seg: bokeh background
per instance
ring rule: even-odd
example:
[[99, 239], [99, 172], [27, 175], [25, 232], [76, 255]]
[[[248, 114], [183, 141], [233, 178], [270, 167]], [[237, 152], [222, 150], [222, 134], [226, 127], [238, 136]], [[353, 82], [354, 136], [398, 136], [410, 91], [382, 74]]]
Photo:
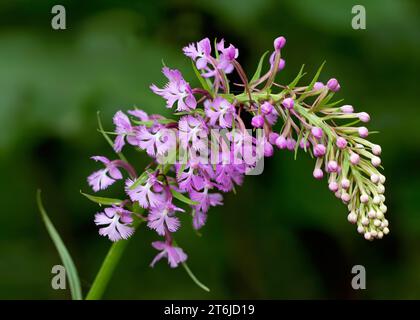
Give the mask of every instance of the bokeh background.
[[[212, 289], [210, 293], [203, 292], [189, 278], [182, 268], [171, 270], [163, 261], [153, 269], [148, 266], [156, 252], [149, 244], [158, 237], [146, 228], [140, 229], [129, 244], [105, 295], [109, 299], [224, 298], [347, 298], [354, 299], [375, 298], [420, 299], [420, 151], [419, 75], [420, 67], [420, 1], [386, 0], [355, 1], [351, 0], [311, 0], [115, 1], [56, 1], [6, 0], [0, 2], [0, 163], [1, 167], [0, 192], [2, 207], [0, 217], [0, 299], [67, 299], [68, 292], [51, 290], [51, 267], [61, 262], [36, 209], [35, 200], [36, 189], [41, 187], [47, 210], [68, 247], [78, 268], [84, 291], [88, 289], [110, 245], [108, 240], [98, 236], [92, 217], [99, 208], [80, 195], [79, 190], [89, 191], [85, 177], [98, 167], [88, 157], [99, 154], [112, 157], [112, 151], [97, 131], [96, 112], [100, 110], [106, 129], [112, 129], [111, 117], [118, 110], [126, 110], [135, 105], [149, 112], [166, 112], [163, 101], [148, 90], [150, 82], [161, 84], [165, 81], [160, 73], [163, 59], [167, 65], [181, 69], [187, 78], [195, 79], [188, 59], [180, 52], [183, 45], [205, 37], [226, 39], [239, 47], [241, 62], [249, 74], [253, 74], [260, 55], [272, 46], [272, 39], [283, 34], [289, 39], [284, 52], [287, 64], [282, 76], [285, 82], [291, 81], [303, 63], [309, 75], [302, 81], [309, 81], [321, 62], [328, 61], [321, 80], [337, 77], [343, 87], [338, 96], [358, 109], [368, 111], [373, 119], [368, 127], [381, 131], [371, 139], [383, 146], [383, 161], [387, 178], [386, 193], [391, 234], [380, 241], [366, 242], [346, 220], [347, 210], [328, 190], [325, 182], [312, 179], [313, 161], [302, 153], [295, 162], [291, 153], [279, 152], [267, 162], [263, 175], [248, 177], [236, 195], [230, 194], [225, 197], [225, 205], [211, 210], [208, 222], [198, 237], [185, 218], [176, 239], [189, 255], [189, 265], [200, 279]], [[67, 30], [57, 32], [50, 27], [53, 4], [63, 4], [67, 10]], [[365, 265], [367, 273], [367, 290], [355, 291], [350, 286], [352, 265]], [[367, 30], [351, 29], [351, 10], [354, 4], [364, 4], [367, 12]], [[140, 167], [145, 160], [138, 154], [132, 155]], [[120, 186], [114, 185], [107, 194], [117, 195]]]

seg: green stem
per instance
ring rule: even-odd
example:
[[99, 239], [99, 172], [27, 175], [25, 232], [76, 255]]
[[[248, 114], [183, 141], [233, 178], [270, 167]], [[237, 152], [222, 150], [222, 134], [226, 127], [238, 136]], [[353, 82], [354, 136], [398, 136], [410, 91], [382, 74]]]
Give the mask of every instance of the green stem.
[[[130, 239], [129, 239], [117, 241], [118, 242], [113, 243], [109, 251], [102, 264], [100, 269], [95, 278], [94, 282], [87, 295], [85, 300], [98, 300], [102, 298], [104, 292], [115, 269]], [[135, 228], [141, 223], [137, 221], [137, 223], [132, 226]]]

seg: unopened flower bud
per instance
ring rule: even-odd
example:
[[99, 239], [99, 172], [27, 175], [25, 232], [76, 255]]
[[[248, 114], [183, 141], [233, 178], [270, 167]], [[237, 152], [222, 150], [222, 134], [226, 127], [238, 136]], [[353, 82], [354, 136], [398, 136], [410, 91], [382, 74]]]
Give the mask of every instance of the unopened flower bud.
[[323, 175], [323, 171], [319, 168], [316, 168], [313, 172], [313, 174], [314, 178], [318, 179], [322, 179], [324, 174]]
[[296, 140], [295, 140], [292, 138], [287, 138], [286, 141], [287, 145], [287, 149], [291, 151], [295, 149], [296, 144]]
[[348, 189], [350, 186], [350, 181], [347, 179], [345, 178], [341, 180], [341, 185], [343, 189]]
[[327, 88], [332, 91], [335, 92], [339, 91], [341, 87], [340, 86], [339, 81], [338, 83], [337, 79], [333, 78], [331, 79], [327, 82]]
[[311, 132], [314, 137], [318, 139], [321, 139], [323, 135], [323, 130], [321, 128], [317, 127], [312, 127]]
[[346, 139], [342, 137], [338, 137], [336, 141], [336, 144], [339, 149], [342, 149], [346, 148], [347, 144], [347, 143]]
[[378, 210], [377, 209], [376, 214], [377, 219], [382, 220], [384, 217], [384, 215], [382, 211]]
[[350, 201], [350, 195], [348, 193], [344, 192], [343, 192], [341, 196], [341, 200], [346, 203]]
[[370, 231], [372, 237], [375, 238], [377, 235], [377, 231], [375, 230], [371, 230], [373, 231]]
[[269, 142], [265, 142], [264, 145], [264, 156], [266, 157], [270, 157], [272, 156], [274, 152], [273, 147]]
[[321, 157], [325, 155], [326, 151], [326, 147], [322, 144], [317, 144], [314, 148], [313, 152], [315, 157]]
[[363, 203], [367, 203], [369, 200], [369, 196], [366, 194], [362, 194], [360, 197], [360, 201]]
[[381, 198], [377, 195], [375, 195], [373, 199], [373, 203], [375, 204], [379, 204], [381, 202]]
[[367, 128], [365, 127], [359, 127], [358, 129], [358, 133], [360, 137], [365, 138], [368, 136], [369, 132]]
[[380, 210], [384, 213], [388, 212], [387, 211], [387, 209], [386, 205], [382, 204], [381, 206], [380, 204]]
[[379, 179], [379, 175], [375, 174], [373, 174], [370, 176], [370, 180], [375, 184], [376, 184], [378, 183], [380, 178]]
[[384, 219], [386, 220], [382, 221], [381, 226], [383, 228], [388, 227], [389, 223], [388, 220]]
[[350, 212], [347, 217], [348, 221], [353, 224], [357, 222], [357, 214], [356, 216], [355, 212]]
[[362, 225], [366, 226], [369, 225], [369, 219], [365, 217], [363, 217], [361, 221]]
[[383, 175], [378, 176], [380, 177], [380, 183], [383, 184], [385, 183], [386, 179], [384, 175]]
[[331, 173], [333, 172], [337, 172], [338, 168], [338, 165], [336, 161], [332, 160], [328, 162], [327, 167], [327, 171]]
[[261, 115], [257, 115], [253, 117], [251, 121], [251, 125], [256, 128], [262, 128], [264, 124], [264, 117]]
[[286, 42], [286, 38], [282, 36], [278, 37], [274, 40], [274, 49], [277, 51], [281, 49], [285, 46]]
[[272, 144], [276, 144], [276, 141], [279, 136], [279, 134], [274, 132], [271, 132], [269, 135], [269, 142]]
[[379, 227], [381, 225], [381, 221], [379, 219], [375, 219], [374, 221], [374, 225], [377, 227]]
[[359, 225], [357, 228], [357, 232], [360, 234], [363, 234], [364, 232], [364, 227]]
[[354, 110], [353, 106], [349, 105], [344, 105], [340, 108], [341, 112], [346, 113], [353, 113], [354, 111]]
[[272, 113], [273, 113], [274, 109], [273, 105], [272, 105], [268, 102], [267, 101], [265, 102], [261, 105], [261, 111], [264, 115], [268, 115]]
[[285, 149], [287, 146], [287, 142], [285, 137], [281, 135], [276, 139], [275, 143], [279, 149]]
[[337, 183], [338, 182], [333, 181], [329, 183], [329, 190], [333, 192], [337, 192], [339, 188], [339, 187]]
[[381, 184], [380, 183], [377, 187], [377, 191], [379, 194], [383, 194], [385, 191], [385, 187]]
[[378, 239], [382, 239], [384, 234], [382, 233], [384, 232], [380, 231], [378, 233], [378, 237], [377, 235]]
[[389, 230], [386, 226], [383, 230], [383, 232], [386, 236], [389, 232]]
[[372, 209], [370, 211], [369, 209], [368, 216], [368, 217], [372, 219], [376, 217], [376, 211]]
[[353, 165], [357, 165], [358, 164], [360, 160], [360, 156], [358, 154], [354, 153], [352, 153], [350, 157], [350, 161]]
[[372, 153], [377, 156], [379, 156], [381, 154], [382, 150], [380, 145], [379, 145], [376, 144], [372, 146]]
[[373, 158], [372, 156], [371, 162], [374, 167], [376, 167], [380, 166], [381, 162], [381, 159], [379, 157], [375, 156]]
[[364, 112], [360, 112], [359, 114], [358, 112], [358, 117], [360, 120], [361, 121], [366, 123], [370, 121], [370, 117], [368, 113]]
[[321, 90], [326, 86], [321, 82], [315, 82], [315, 83], [313, 87], [314, 90], [317, 91]]
[[310, 142], [307, 140], [301, 139], [299, 144], [300, 146], [300, 148], [304, 149], [308, 149], [310, 146]]
[[366, 232], [364, 235], [364, 238], [367, 240], [371, 240], [372, 238], [371, 233], [370, 232]]
[[293, 109], [294, 105], [294, 100], [291, 98], [285, 98], [282, 103], [282, 105], [286, 108], [290, 110], [291, 109]]

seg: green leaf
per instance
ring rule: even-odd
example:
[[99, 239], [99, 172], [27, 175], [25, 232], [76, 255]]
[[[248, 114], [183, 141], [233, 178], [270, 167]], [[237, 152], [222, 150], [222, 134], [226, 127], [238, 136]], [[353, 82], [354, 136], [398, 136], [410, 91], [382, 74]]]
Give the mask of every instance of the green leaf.
[[122, 200], [112, 198], [100, 197], [87, 194], [80, 191], [80, 193], [93, 202], [94, 202], [100, 205], [118, 205], [122, 203]]
[[185, 203], [189, 205], [198, 205], [199, 203], [190, 199], [177, 191], [176, 191], [172, 189], [171, 188], [171, 192], [174, 197], [180, 201]]
[[152, 120], [148, 121], [130, 120], [134, 123], [138, 125], [143, 125], [149, 127], [153, 126], [154, 123], [157, 122], [161, 124], [165, 124], [176, 123], [177, 121], [173, 119], [169, 119], [165, 118], [165, 119]]
[[294, 88], [302, 77], [305, 76], [306, 73], [303, 72], [304, 66], [303, 64], [297, 76], [296, 77], [288, 86], [290, 89], [294, 89]]
[[207, 79], [205, 79], [203, 78], [198, 70], [195, 65], [193, 61], [192, 62], [192, 66], [194, 71], [196, 75], [196, 76], [200, 82], [201, 86], [207, 91], [212, 94], [212, 91], [208, 82]]
[[133, 185], [128, 188], [131, 190], [132, 190], [136, 188], [138, 186], [142, 184], [146, 181], [148, 177], [148, 173], [150, 173], [150, 171], [146, 170], [140, 176], [133, 184]]
[[[94, 281], [86, 297], [86, 300], [96, 300], [101, 299], [106, 288], [125, 249], [131, 238], [124, 240], [120, 240], [113, 243], [104, 260], [99, 271], [96, 276]], [[135, 220], [131, 226], [136, 229], [140, 225], [141, 221]]]
[[48, 232], [56, 247], [66, 271], [67, 277], [68, 277], [71, 294], [73, 300], [82, 300], [82, 294], [79, 277], [78, 276], [77, 270], [70, 255], [63, 242], [47, 214], [42, 203], [41, 194], [41, 190], [37, 190], [37, 205]]
[[323, 68], [326, 62], [324, 61], [318, 69], [314, 77], [311, 82], [308, 86], [306, 92], [312, 90], [314, 85], [318, 79]]
[[263, 63], [265, 58], [269, 51], [266, 51], [261, 57], [258, 64], [257, 68], [253, 76], [250, 81], [251, 86], [252, 84], [252, 83], [259, 79], [261, 74]]

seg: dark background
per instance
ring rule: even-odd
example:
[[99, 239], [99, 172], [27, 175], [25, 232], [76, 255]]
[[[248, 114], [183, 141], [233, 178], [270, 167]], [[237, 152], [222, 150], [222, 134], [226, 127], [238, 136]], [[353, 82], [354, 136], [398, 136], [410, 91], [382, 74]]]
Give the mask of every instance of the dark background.
[[[149, 242], [157, 239], [155, 233], [143, 227], [135, 234], [110, 283], [105, 298], [357, 298], [420, 298], [420, 221], [419, 188], [420, 138], [418, 105], [420, 53], [420, 1], [373, 0], [369, 1], [304, 0], [128, 1], [0, 1], [0, 162], [1, 168], [0, 191], [2, 206], [0, 217], [0, 298], [23, 298], [58, 299], [69, 298], [68, 292], [51, 290], [51, 267], [61, 262], [35, 207], [35, 189], [42, 188], [46, 208], [68, 247], [79, 270], [84, 292], [88, 289], [110, 245], [109, 241], [98, 235], [92, 219], [98, 207], [79, 194], [79, 189], [90, 192], [85, 179], [97, 166], [88, 157], [99, 154], [112, 157], [112, 151], [97, 131], [96, 111], [100, 110], [107, 130], [112, 130], [111, 117], [118, 110], [126, 110], [135, 105], [149, 112], [166, 112], [164, 101], [147, 89], [150, 83], [164, 83], [160, 71], [163, 59], [168, 66], [181, 69], [187, 79], [195, 79], [188, 59], [181, 52], [182, 46], [205, 37], [226, 39], [240, 48], [240, 60], [248, 74], [252, 74], [262, 52], [272, 49], [272, 39], [283, 34], [288, 40], [284, 53], [287, 64], [281, 79], [287, 83], [296, 75], [301, 65], [305, 63], [308, 76], [302, 80], [308, 83], [318, 67], [325, 59], [327, 63], [321, 79], [338, 78], [343, 88], [337, 97], [371, 114], [372, 120], [368, 128], [381, 131], [371, 139], [382, 145], [387, 187], [386, 194], [391, 233], [381, 241], [366, 242], [346, 220], [347, 210], [328, 190], [325, 182], [312, 179], [313, 161], [301, 153], [295, 162], [291, 153], [279, 152], [267, 162], [263, 176], [248, 177], [237, 193], [225, 196], [225, 206], [212, 209], [201, 237], [196, 235], [187, 219], [183, 219], [183, 227], [177, 234], [177, 241], [189, 255], [189, 264], [199, 278], [212, 289], [210, 293], [203, 292], [188, 277], [182, 268], [171, 270], [163, 261], [153, 269], [148, 266], [155, 253]], [[67, 30], [57, 32], [50, 27], [53, 4], [63, 4], [67, 11]], [[350, 287], [352, 265], [364, 264], [367, 274], [367, 290], [355, 291]], [[362, 2], [367, 12], [367, 30], [351, 29], [351, 7]], [[122, 186], [116, 185], [101, 194], [117, 196]], [[136, 155], [139, 165], [145, 160]]]

